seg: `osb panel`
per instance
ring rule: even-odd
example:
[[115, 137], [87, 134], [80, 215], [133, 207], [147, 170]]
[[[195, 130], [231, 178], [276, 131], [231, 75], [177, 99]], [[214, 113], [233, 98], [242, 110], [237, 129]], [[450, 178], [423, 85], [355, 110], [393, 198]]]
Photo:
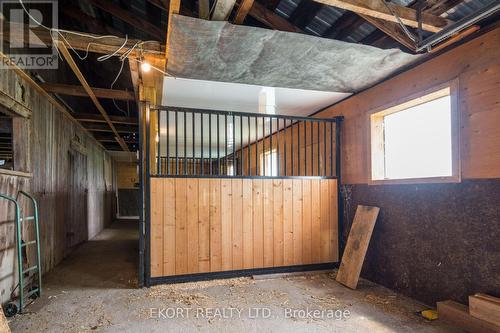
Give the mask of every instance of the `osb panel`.
[[372, 110], [454, 79], [458, 77], [460, 89], [459, 89], [461, 124], [461, 152], [462, 178], [500, 178], [500, 135], [498, 129], [500, 125], [500, 82], [498, 78], [500, 74], [500, 49], [498, 45], [500, 41], [500, 27], [483, 35], [376, 86], [342, 102], [318, 114], [318, 117], [341, 115], [345, 116], [342, 132], [343, 141], [342, 146], [343, 151], [342, 162], [343, 182], [347, 184], [358, 184], [367, 183], [369, 179], [368, 160], [370, 152], [369, 147], [369, 114]]
[[346, 239], [357, 205], [362, 204], [380, 207], [380, 212], [366, 256], [361, 276], [432, 306], [438, 301], [450, 299], [466, 304], [468, 296], [478, 292], [500, 296], [500, 252], [498, 246], [500, 235], [500, 217], [498, 206], [500, 199], [500, 180], [494, 180], [466, 180], [458, 184], [386, 185], [348, 185], [347, 205], [343, 238]]

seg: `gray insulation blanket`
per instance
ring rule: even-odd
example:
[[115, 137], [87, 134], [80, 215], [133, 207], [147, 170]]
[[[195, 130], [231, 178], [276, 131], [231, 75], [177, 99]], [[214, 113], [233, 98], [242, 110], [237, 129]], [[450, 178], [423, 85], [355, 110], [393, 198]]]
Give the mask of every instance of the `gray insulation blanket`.
[[214, 81], [241, 83], [265, 86], [354, 93], [375, 84], [405, 66], [415, 61], [419, 56], [411, 55], [396, 49], [383, 50], [375, 47], [300, 34], [252, 27], [234, 25], [227, 22], [208, 21], [174, 14], [172, 19], [169, 55], [167, 71], [177, 77]]

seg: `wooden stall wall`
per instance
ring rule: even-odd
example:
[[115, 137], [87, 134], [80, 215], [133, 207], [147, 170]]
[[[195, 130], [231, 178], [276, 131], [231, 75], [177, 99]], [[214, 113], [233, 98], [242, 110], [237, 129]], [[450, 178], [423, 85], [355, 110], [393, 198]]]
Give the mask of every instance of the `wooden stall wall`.
[[243, 175], [263, 175], [264, 171], [261, 166], [262, 153], [273, 151], [277, 154], [277, 158], [279, 161], [279, 176], [336, 176], [335, 164], [336, 160], [336, 124], [327, 122], [312, 122], [314, 123], [300, 121], [279, 131], [244, 148], [235, 154], [239, 162], [243, 161]]
[[338, 232], [337, 179], [248, 179], [234, 178], [230, 179], [204, 178], [151, 178], [151, 277], [248, 269], [338, 262]]
[[[432, 305], [435, 301], [451, 299], [465, 303], [468, 295], [478, 292], [500, 295], [500, 286], [498, 279], [500, 256], [497, 245], [500, 238], [500, 216], [497, 211], [500, 198], [500, 41], [500, 27], [494, 29], [393, 78], [340, 103], [319, 114], [322, 117], [341, 115], [345, 117], [342, 134], [342, 168], [346, 209], [345, 224], [346, 237], [357, 204], [373, 205], [381, 208], [362, 272], [364, 277]], [[368, 163], [370, 156], [369, 137], [369, 112], [387, 104], [457, 78], [459, 83], [460, 145], [462, 183], [442, 184], [368, 185], [370, 174]]]
[[[38, 201], [40, 226], [42, 270], [47, 272], [63, 259], [65, 255], [71, 251], [72, 245], [93, 237], [111, 221], [113, 193], [112, 182], [112, 161], [108, 154], [71, 121], [29, 85], [12, 70], [0, 69], [0, 90], [22, 103], [32, 110], [31, 118], [25, 120], [25, 129], [21, 132], [27, 147], [18, 147], [17, 153], [27, 153], [25, 171], [32, 172], [32, 177], [13, 176], [0, 173], [0, 191], [14, 197], [20, 189], [33, 193]], [[3, 200], [0, 204], [0, 301], [6, 301], [17, 283], [14, 220], [14, 209]], [[71, 220], [72, 213], [76, 208], [85, 217], [77, 224]], [[79, 142], [77, 150], [71, 142]], [[72, 188], [79, 188], [78, 192], [73, 192]]]

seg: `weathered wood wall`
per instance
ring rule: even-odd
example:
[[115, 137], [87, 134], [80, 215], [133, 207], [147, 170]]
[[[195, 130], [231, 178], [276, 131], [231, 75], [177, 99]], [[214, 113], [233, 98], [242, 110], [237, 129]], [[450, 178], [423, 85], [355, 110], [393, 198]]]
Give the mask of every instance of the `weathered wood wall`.
[[[25, 147], [16, 147], [18, 153], [27, 153], [25, 170], [33, 174], [32, 178], [0, 174], [0, 192], [15, 196], [18, 190], [23, 189], [34, 194], [39, 204], [41, 235], [41, 255], [43, 272], [46, 272], [55, 266], [71, 250], [68, 246], [68, 236], [73, 237], [78, 240], [85, 240], [93, 237], [111, 221], [113, 192], [112, 175], [112, 161], [108, 154], [71, 121], [11, 70], [0, 69], [0, 90], [21, 102], [33, 111], [31, 117], [24, 122], [25, 128], [22, 135], [25, 139]], [[0, 201], [0, 301], [6, 301], [9, 297], [10, 293], [17, 283], [14, 223], [13, 219], [14, 213], [12, 206]], [[69, 226], [70, 211], [75, 207], [75, 200], [80, 200], [83, 196], [86, 200], [86, 214], [85, 225], [73, 230]], [[86, 157], [73, 166], [73, 176], [69, 169], [70, 140], [79, 140], [86, 151]], [[87, 185], [81, 191], [70, 196], [70, 177], [81, 177]], [[24, 100], [19, 92], [24, 90]]]
[[163, 178], [151, 178], [151, 273], [152, 277], [197, 273], [335, 262], [338, 262], [338, 232], [337, 179], [247, 179], [235, 178], [231, 179]]

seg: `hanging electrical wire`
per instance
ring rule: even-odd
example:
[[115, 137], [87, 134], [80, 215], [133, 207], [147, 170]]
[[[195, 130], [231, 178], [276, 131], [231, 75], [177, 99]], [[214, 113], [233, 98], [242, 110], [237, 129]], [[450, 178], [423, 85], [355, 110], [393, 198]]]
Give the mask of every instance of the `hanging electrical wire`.
[[[87, 43], [85, 53], [82, 55], [73, 47], [64, 34], [64, 33], [89, 38], [94, 40], [109, 39], [116, 38], [120, 39], [121, 37], [110, 35], [97, 36], [90, 34], [66, 30], [47, 27], [30, 14], [22, 0], [18, 0], [23, 9], [30, 19], [39, 26], [49, 31], [50, 36], [53, 44], [56, 44], [56, 39], [54, 34], [61, 38], [64, 44], [81, 60], [86, 60], [89, 55], [91, 45], [98, 43], [91, 42]], [[155, 41], [138, 41], [133, 45], [123, 52], [120, 52], [125, 49], [129, 40], [127, 33], [123, 42], [114, 52], [97, 57], [97, 61], [102, 62], [110, 59], [114, 57], [119, 57], [120, 64], [120, 68], [110, 87], [112, 89], [123, 71], [125, 59], [127, 59], [139, 62], [140, 64], [147, 63], [140, 59], [129, 57], [136, 48], [141, 48], [141, 55], [143, 51], [142, 46], [148, 43], [158, 43]], [[149, 64], [150, 68], [155, 70], [169, 77], [169, 74], [165, 71]], [[114, 99], [112, 99], [114, 106], [121, 112], [126, 115], [128, 115], [126, 111], [119, 107]], [[61, 54], [56, 46], [56, 50], [60, 59], [62, 60]]]
[[410, 32], [399, 16], [390, 5], [388, 0], [381, 0], [386, 7], [396, 19], [398, 22], [403, 31], [407, 36], [410, 39], [415, 43], [417, 42], [417, 37]]

